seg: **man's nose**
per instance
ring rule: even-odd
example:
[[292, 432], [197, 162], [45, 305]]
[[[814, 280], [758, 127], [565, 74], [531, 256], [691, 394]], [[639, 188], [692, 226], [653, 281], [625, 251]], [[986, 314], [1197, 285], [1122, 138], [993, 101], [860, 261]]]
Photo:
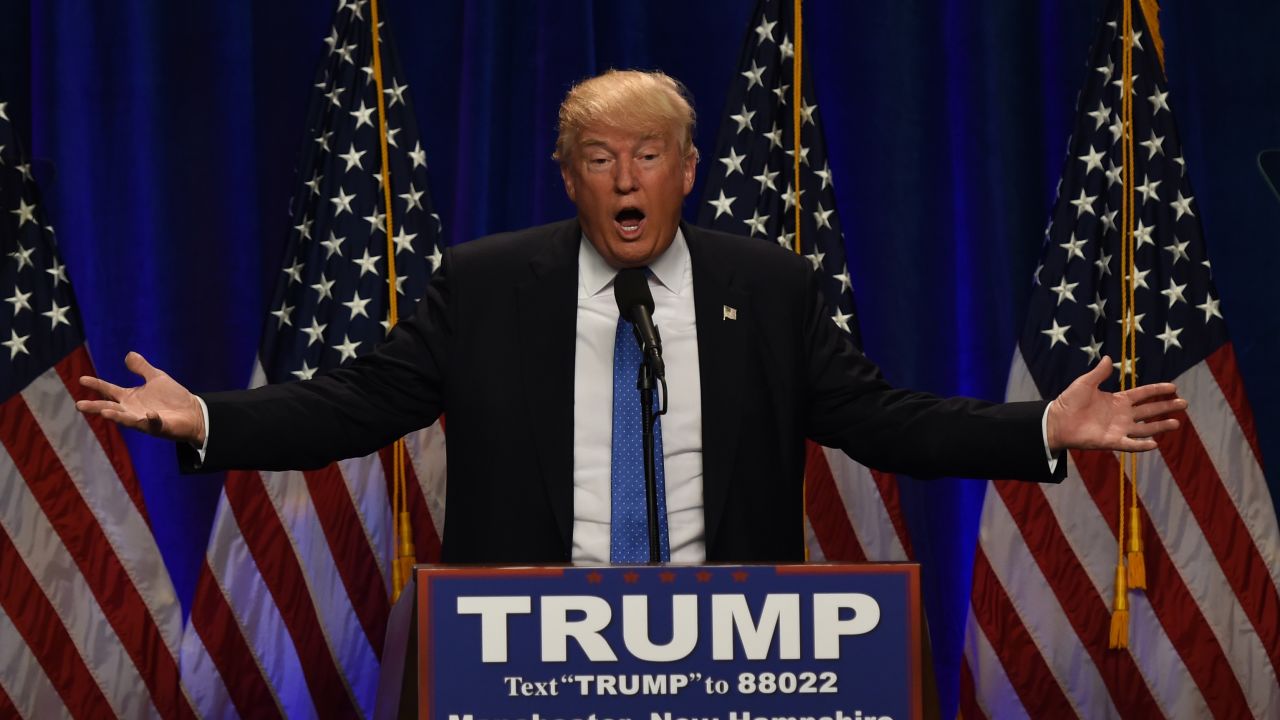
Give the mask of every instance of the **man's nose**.
[[615, 190], [619, 193], [625, 194], [637, 190], [637, 178], [633, 161], [629, 158], [622, 158], [616, 163], [615, 182]]

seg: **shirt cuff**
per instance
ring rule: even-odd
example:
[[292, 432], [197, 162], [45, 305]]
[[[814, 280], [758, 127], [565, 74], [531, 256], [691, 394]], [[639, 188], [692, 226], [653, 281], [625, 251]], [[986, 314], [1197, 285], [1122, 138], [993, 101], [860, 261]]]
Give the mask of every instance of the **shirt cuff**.
[[[1052, 404], [1044, 406], [1044, 413], [1041, 417], [1041, 438], [1044, 443], [1044, 459], [1048, 459], [1048, 474], [1056, 473], [1057, 469], [1057, 457], [1048, 446], [1048, 410]], [[205, 443], [209, 442], [209, 413], [205, 413]], [[201, 449], [200, 454], [200, 460], [205, 460], [205, 451]], [[204, 401], [201, 401], [201, 406], [205, 406]]]
[[203, 464], [205, 458], [209, 436], [210, 425], [208, 408], [204, 400], [198, 396], [196, 397], [202, 412], [203, 417], [204, 437], [204, 443], [197, 447], [193, 442], [191, 445], [197, 452], [199, 464]]

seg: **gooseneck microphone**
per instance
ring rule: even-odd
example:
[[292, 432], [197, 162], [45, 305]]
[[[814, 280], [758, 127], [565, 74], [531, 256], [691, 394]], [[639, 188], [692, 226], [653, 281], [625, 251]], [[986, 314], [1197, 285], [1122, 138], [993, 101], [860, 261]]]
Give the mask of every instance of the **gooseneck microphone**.
[[654, 376], [660, 380], [665, 378], [665, 366], [662, 358], [661, 339], [653, 320], [654, 301], [648, 284], [645, 270], [638, 268], [627, 268], [619, 271], [615, 279], [614, 288], [615, 297], [620, 313], [634, 326], [644, 359]]

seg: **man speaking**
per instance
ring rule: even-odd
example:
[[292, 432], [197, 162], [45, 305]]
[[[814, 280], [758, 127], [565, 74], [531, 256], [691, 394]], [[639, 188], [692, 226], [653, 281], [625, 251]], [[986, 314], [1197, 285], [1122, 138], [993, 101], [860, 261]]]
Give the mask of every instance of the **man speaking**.
[[[811, 263], [780, 248], [681, 224], [681, 205], [693, 185], [698, 154], [692, 143], [694, 112], [682, 85], [662, 73], [612, 71], [573, 86], [560, 108], [556, 154], [567, 194], [579, 211], [573, 220], [486, 238], [450, 248], [413, 318], [398, 324], [376, 351], [313, 380], [197, 397], [134, 352], [125, 361], [145, 384], [127, 389], [90, 377], [80, 381], [105, 399], [77, 403], [80, 409], [177, 442], [186, 470], [313, 468], [337, 459], [365, 455], [448, 412], [448, 516], [442, 548], [445, 562], [638, 562], [648, 557], [636, 370], [659, 339], [667, 390], [655, 437], [662, 558], [677, 561], [795, 561], [803, 559], [802, 476], [805, 437], [842, 450], [869, 467], [910, 474], [1061, 479], [1066, 467], [1057, 457], [1067, 448], [1145, 451], [1157, 447], [1153, 436], [1178, 427], [1166, 414], [1186, 407], [1167, 383], [1111, 394], [1097, 389], [1112, 371], [1107, 357], [1052, 402], [999, 404], [895, 390], [826, 315]], [[652, 319], [660, 334], [642, 351], [614, 296], [620, 270], [652, 294]]]

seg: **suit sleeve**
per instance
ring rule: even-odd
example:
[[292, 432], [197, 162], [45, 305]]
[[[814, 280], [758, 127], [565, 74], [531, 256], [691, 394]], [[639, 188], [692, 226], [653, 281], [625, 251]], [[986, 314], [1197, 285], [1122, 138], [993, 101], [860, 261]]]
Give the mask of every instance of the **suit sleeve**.
[[1046, 404], [1042, 401], [998, 404], [969, 398], [949, 398], [894, 388], [886, 382], [877, 366], [859, 351], [827, 315], [815, 273], [806, 268], [800, 283], [805, 304], [801, 311], [809, 391], [807, 423], [807, 436], [824, 445], [840, 449], [856, 460], [875, 469], [924, 477], [943, 475], [982, 478], [1017, 478], [1046, 482], [1062, 480], [1066, 463], [1059, 460], [1057, 472], [1050, 473], [1040, 423]]
[[204, 463], [199, 463], [196, 451], [182, 444], [178, 447], [179, 465], [185, 473], [233, 469], [285, 470], [318, 468], [338, 459], [366, 455], [404, 435], [432, 423], [444, 409], [454, 324], [451, 312], [448, 273], [450, 253], [446, 252], [443, 266], [433, 278], [414, 315], [398, 324], [374, 352], [310, 380], [269, 385], [249, 390], [201, 394], [209, 409], [209, 438]]

